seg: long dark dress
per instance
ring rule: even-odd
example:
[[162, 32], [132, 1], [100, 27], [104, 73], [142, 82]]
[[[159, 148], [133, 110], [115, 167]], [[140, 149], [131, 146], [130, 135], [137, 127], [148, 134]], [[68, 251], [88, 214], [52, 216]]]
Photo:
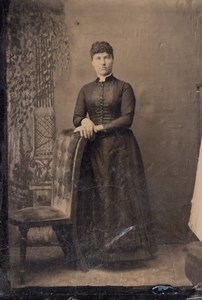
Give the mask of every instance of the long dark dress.
[[75, 127], [80, 126], [82, 119], [88, 115], [92, 122], [97, 125], [102, 124], [104, 127], [104, 131], [97, 133], [92, 141], [88, 141], [81, 168], [80, 188], [78, 200], [78, 236], [82, 250], [86, 257], [91, 257], [100, 261], [108, 262], [132, 261], [151, 257], [154, 248], [151, 227], [151, 217], [147, 194], [146, 185], [142, 161], [138, 145], [136, 140], [132, 132], [129, 128], [133, 121], [135, 106], [135, 96], [132, 88], [129, 84], [117, 79], [112, 75], [107, 77], [105, 82], [101, 82], [97, 79], [83, 87], [79, 94], [75, 108], [73, 120]]

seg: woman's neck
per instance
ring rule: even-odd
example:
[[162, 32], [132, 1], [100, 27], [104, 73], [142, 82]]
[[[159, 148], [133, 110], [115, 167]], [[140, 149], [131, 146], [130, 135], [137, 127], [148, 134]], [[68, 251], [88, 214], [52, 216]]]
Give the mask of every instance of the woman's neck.
[[107, 80], [105, 79], [113, 74], [111, 72], [110, 74], [103, 76], [97, 75], [99, 79], [99, 82], [103, 82]]

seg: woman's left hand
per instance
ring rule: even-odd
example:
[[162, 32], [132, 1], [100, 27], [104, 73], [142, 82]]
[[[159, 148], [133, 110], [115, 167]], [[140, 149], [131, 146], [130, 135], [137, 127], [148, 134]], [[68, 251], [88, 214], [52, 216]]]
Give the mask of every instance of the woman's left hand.
[[73, 131], [75, 132], [79, 132], [80, 134], [80, 136], [84, 136], [85, 138], [92, 139], [94, 138], [94, 134], [95, 132], [96, 133], [103, 130], [104, 129], [103, 125], [95, 125], [93, 129], [94, 133], [93, 133], [91, 134], [87, 133], [83, 126], [82, 125], [78, 127]]
[[86, 127], [85, 129], [82, 125], [78, 127], [73, 131], [75, 132], [79, 132], [81, 137], [84, 137], [90, 140], [93, 139], [94, 139], [94, 135], [95, 135], [94, 131], [90, 132], [86, 130]]
[[93, 122], [88, 118], [84, 118], [81, 122], [81, 126], [77, 127], [74, 131], [75, 132], [80, 132], [80, 136], [83, 136], [88, 139], [92, 139], [94, 135], [94, 126], [95, 126]]

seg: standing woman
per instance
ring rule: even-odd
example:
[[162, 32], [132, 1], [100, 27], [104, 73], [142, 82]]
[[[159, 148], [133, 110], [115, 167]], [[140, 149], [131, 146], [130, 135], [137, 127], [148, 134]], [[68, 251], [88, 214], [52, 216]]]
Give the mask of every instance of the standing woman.
[[74, 132], [80, 132], [88, 141], [82, 164], [78, 202], [78, 213], [77, 217], [78, 233], [81, 249], [90, 262], [97, 261], [102, 263], [127, 262], [150, 258], [153, 252], [154, 246], [151, 229], [151, 217], [147, 194], [145, 178], [141, 156], [137, 142], [130, 128], [132, 124], [135, 110], [135, 97], [132, 87], [127, 83], [120, 80], [113, 76], [112, 69], [114, 60], [113, 49], [108, 42], [95, 42], [90, 49], [92, 64], [97, 75], [95, 80], [83, 86], [79, 93], [74, 112], [73, 121], [76, 128]]

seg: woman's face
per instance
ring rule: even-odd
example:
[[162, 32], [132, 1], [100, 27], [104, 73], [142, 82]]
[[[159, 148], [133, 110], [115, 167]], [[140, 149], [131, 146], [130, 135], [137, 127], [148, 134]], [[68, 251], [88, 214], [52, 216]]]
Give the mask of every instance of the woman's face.
[[92, 64], [98, 76], [105, 76], [111, 73], [112, 72], [113, 60], [114, 62], [112, 55], [105, 52], [103, 53], [98, 53], [93, 55]]

